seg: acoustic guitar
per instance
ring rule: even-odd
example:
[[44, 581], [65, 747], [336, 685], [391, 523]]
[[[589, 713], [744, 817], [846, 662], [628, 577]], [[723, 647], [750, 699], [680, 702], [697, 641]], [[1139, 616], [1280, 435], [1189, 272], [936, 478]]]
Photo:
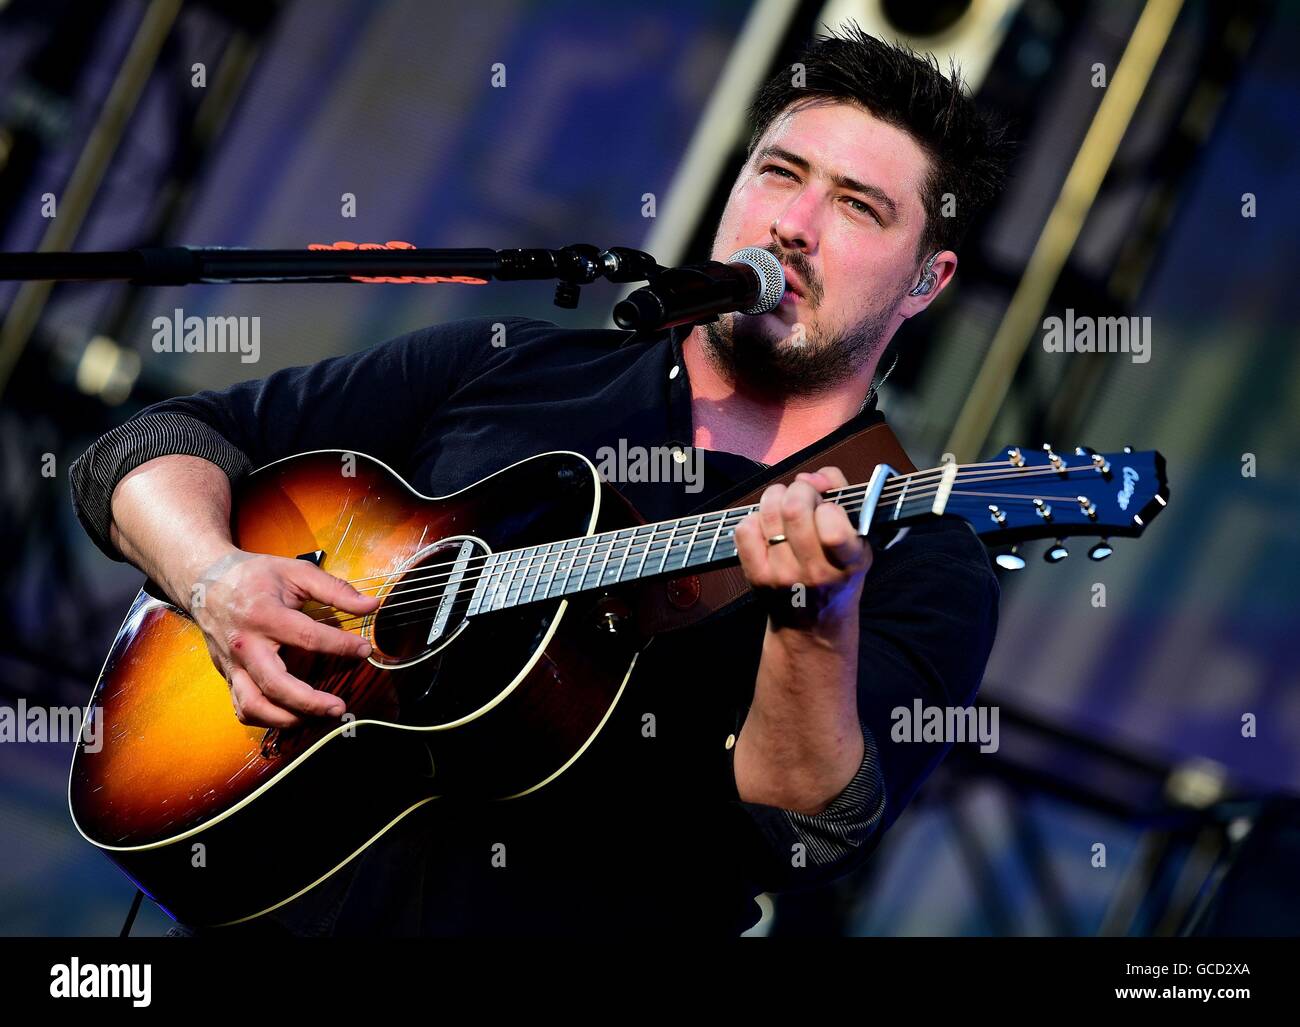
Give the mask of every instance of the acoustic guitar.
[[[170, 915], [191, 925], [229, 924], [262, 915], [316, 886], [358, 855], [398, 821], [437, 797], [507, 800], [544, 788], [580, 758], [608, 720], [651, 634], [637, 612], [646, 589], [738, 563], [733, 528], [757, 506], [744, 505], [647, 525], [581, 454], [557, 450], [522, 460], [446, 497], [423, 497], [380, 461], [334, 450], [303, 453], [262, 467], [239, 482], [233, 497], [232, 536], [243, 550], [310, 560], [383, 601], [364, 618], [310, 603], [304, 612], [369, 639], [374, 651], [363, 661], [281, 648], [290, 673], [345, 700], [344, 718], [309, 720], [292, 729], [264, 729], [240, 724], [198, 626], [151, 582], [137, 594], [113, 643], [85, 713], [99, 731], [83, 730], [70, 769], [69, 804], [75, 825]], [[964, 518], [989, 546], [1013, 548], [996, 556], [1002, 566], [1024, 564], [1017, 545], [1034, 538], [1054, 539], [1046, 555], [1059, 560], [1066, 536], [1095, 536], [1094, 560], [1110, 554], [1112, 536], [1137, 536], [1168, 501], [1163, 458], [1156, 452], [1097, 453], [1081, 447], [1065, 458], [1047, 450], [1008, 449], [986, 462], [899, 473], [879, 464], [869, 481], [826, 493], [876, 545], [891, 544], [918, 521], [942, 515]]]

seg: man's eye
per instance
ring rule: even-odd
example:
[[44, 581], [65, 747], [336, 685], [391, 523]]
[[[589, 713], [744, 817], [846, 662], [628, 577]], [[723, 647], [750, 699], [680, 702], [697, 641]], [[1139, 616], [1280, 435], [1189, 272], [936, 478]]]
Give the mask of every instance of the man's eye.
[[861, 213], [869, 215], [880, 224], [880, 219], [872, 207], [861, 201], [855, 198], [849, 197], [847, 201], [856, 206], [853, 208]]
[[762, 168], [763, 173], [770, 171], [776, 172], [783, 177], [793, 180], [797, 180], [797, 176], [782, 167], [773, 165], [769, 165]]

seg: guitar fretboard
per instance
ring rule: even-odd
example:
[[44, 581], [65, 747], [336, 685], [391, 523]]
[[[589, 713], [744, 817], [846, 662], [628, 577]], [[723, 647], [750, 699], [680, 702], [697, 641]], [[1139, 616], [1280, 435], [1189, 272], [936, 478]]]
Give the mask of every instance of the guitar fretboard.
[[[734, 528], [759, 507], [754, 504], [492, 554], [487, 557], [470, 601], [468, 616], [697, 568], [720, 565], [738, 559]], [[934, 489], [918, 488], [915, 500], [908, 497], [908, 481], [924, 475], [933, 482], [935, 470], [889, 477], [888, 500], [882, 499], [874, 511], [870, 527], [934, 511]], [[823, 493], [823, 498], [844, 507], [856, 524], [866, 488], [865, 484]]]

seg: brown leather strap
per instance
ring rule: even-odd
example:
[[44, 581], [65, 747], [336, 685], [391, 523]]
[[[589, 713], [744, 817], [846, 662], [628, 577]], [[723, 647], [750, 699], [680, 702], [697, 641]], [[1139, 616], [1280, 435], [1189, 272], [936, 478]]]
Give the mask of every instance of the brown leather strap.
[[[636, 621], [641, 631], [651, 634], [674, 630], [696, 622], [736, 602], [751, 589], [740, 565], [736, 564], [695, 574], [649, 582], [639, 592]], [[754, 505], [771, 483], [789, 484], [800, 472], [817, 470], [826, 466], [838, 466], [851, 484], [865, 483], [878, 464], [886, 463], [902, 474], [916, 470], [887, 424], [882, 421], [871, 425], [809, 456], [806, 460], [765, 481], [749, 493], [729, 503], [725, 509]]]

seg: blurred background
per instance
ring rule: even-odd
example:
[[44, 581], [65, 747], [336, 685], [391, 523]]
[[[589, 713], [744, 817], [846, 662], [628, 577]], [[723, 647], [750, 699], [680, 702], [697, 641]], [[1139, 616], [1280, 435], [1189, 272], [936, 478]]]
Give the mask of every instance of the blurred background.
[[[955, 284], [899, 334], [881, 405], [917, 465], [984, 458], [1007, 444], [1157, 448], [1167, 457], [1172, 503], [1141, 540], [1117, 540], [1110, 560], [1093, 563], [1083, 550], [1049, 568], [1031, 543], [1026, 570], [1003, 574], [1002, 626], [979, 700], [1000, 709], [1000, 750], [958, 746], [863, 868], [824, 890], [764, 897], [765, 919], [750, 933], [775, 935], [1299, 933], [1297, 889], [1289, 878], [1300, 857], [1300, 663], [1292, 656], [1300, 601], [1299, 485], [1284, 461], [1300, 421], [1300, 337], [1291, 308], [1300, 224], [1300, 4], [1161, 0], [855, 0], [848, 2], [677, 0], [643, 3], [380, 0], [94, 0], [0, 0], [0, 250], [107, 250], [162, 244], [297, 247], [340, 239], [451, 247], [559, 247], [575, 241], [647, 249], [664, 265], [704, 259], [747, 139], [743, 110], [760, 84], [815, 33], [853, 17], [865, 30], [959, 62], [979, 100], [1010, 119], [1021, 144], [1009, 191], [966, 239]], [[0, 705], [83, 706], [141, 575], [95, 551], [73, 517], [65, 469], [95, 437], [151, 402], [368, 346], [422, 325], [479, 314], [525, 314], [572, 326], [605, 326], [619, 293], [607, 282], [587, 287], [576, 311], [553, 306], [551, 284], [132, 287], [0, 283], [0, 508], [7, 621], [0, 628]], [[0, 743], [0, 934], [116, 934], [135, 893], [130, 881], [74, 831], [65, 802], [70, 745]], [[183, 303], [186, 313], [261, 316], [262, 360], [152, 352], [150, 321]], [[1044, 352], [1041, 321], [1070, 307], [1079, 315], [1151, 317], [1151, 357]], [[146, 902], [132, 933], [161, 934], [170, 922]], [[356, 218], [340, 217], [343, 193], [356, 196]], [[58, 218], [42, 217], [44, 194], [57, 197]], [[489, 87], [495, 64], [504, 65], [506, 88]]]

